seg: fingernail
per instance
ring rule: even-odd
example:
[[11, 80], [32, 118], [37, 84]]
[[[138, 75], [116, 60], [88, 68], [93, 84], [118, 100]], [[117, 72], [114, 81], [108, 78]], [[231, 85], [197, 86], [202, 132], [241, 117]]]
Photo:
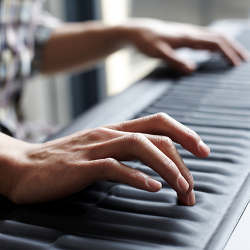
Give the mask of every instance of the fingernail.
[[188, 183], [182, 175], [180, 174], [177, 180], [177, 183], [180, 190], [184, 193], [185, 193], [187, 192], [189, 188], [189, 184]]
[[161, 189], [162, 187], [162, 186], [161, 182], [159, 182], [151, 178], [147, 178], [147, 186], [153, 191], [157, 191]]
[[202, 155], [207, 156], [210, 154], [210, 149], [201, 139], [198, 145], [198, 149], [199, 151]]
[[195, 198], [195, 194], [193, 190], [192, 190], [189, 195], [188, 202], [189, 206], [193, 206], [196, 202]]

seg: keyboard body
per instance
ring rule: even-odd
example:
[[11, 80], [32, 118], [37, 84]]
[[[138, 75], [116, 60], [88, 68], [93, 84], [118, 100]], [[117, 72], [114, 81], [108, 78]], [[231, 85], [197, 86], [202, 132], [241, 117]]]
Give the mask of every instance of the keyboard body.
[[[161, 68], [122, 94], [113, 98], [98, 106], [77, 120], [70, 126], [53, 137], [60, 137], [82, 129], [103, 125], [159, 112], [165, 112], [184, 124], [198, 132], [205, 142], [209, 144], [212, 150], [211, 155], [208, 159], [198, 159], [177, 145], [178, 150], [194, 177], [197, 203], [194, 207], [181, 206], [177, 204], [175, 192], [151, 169], [139, 162], [126, 162], [130, 166], [141, 170], [163, 183], [163, 189], [157, 193], [150, 193], [121, 184], [107, 181], [97, 183], [83, 191], [61, 200], [37, 205], [16, 206], [0, 196], [0, 249], [54, 249], [119, 250], [184, 249], [188, 250], [201, 249], [223, 249], [231, 235], [249, 201], [250, 195], [250, 182], [249, 178], [250, 164], [250, 63], [246, 63], [237, 68], [231, 68], [216, 57], [211, 61], [201, 63], [199, 70], [191, 76], [181, 77], [171, 74], [165, 69]], [[250, 32], [243, 32], [240, 38], [245, 45], [250, 49]]]

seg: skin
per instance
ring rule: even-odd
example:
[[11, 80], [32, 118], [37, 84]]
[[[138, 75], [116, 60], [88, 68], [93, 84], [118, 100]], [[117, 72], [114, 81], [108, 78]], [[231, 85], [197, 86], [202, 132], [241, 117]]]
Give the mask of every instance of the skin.
[[[61, 198], [83, 189], [96, 181], [103, 180], [111, 180], [123, 183], [151, 192], [158, 192], [161, 188], [161, 184], [145, 174], [121, 163], [120, 161], [137, 159], [144, 163], [154, 170], [176, 191], [179, 201], [184, 205], [195, 205], [194, 183], [192, 176], [177, 151], [173, 142], [179, 143], [186, 149], [198, 157], [207, 157], [210, 152], [209, 147], [203, 143], [200, 137], [193, 131], [178, 122], [166, 114], [160, 113], [154, 115], [113, 125], [78, 132], [63, 138], [39, 144], [27, 143], [10, 137], [0, 133], [0, 193], [18, 204], [41, 202]], [[165, 60], [173, 67], [184, 73], [190, 73], [196, 68], [192, 62], [186, 62], [176, 56], [175, 49], [183, 47], [188, 47], [196, 49], [204, 49], [221, 53], [235, 66], [248, 59], [248, 53], [237, 43], [207, 29], [191, 25], [165, 22], [147, 19], [136, 19], [117, 26], [107, 26], [95, 22], [66, 24], [58, 28], [53, 34], [44, 49], [42, 68], [43, 73], [54, 73], [84, 69], [121, 48], [129, 45], [133, 46], [146, 55]]]
[[11, 200], [18, 204], [40, 202], [60, 198], [78, 191], [99, 180], [111, 180], [127, 184], [140, 189], [155, 192], [161, 190], [161, 183], [141, 172], [123, 164], [119, 161], [138, 159], [153, 169], [177, 192], [179, 200], [186, 205], [192, 205], [196, 202], [193, 190], [194, 185], [192, 176], [179, 155], [173, 141], [178, 143], [198, 157], [207, 157], [210, 149], [204, 144], [196, 133], [162, 112], [160, 113], [142, 118], [104, 127], [78, 132], [69, 136], [49, 142], [36, 145], [19, 141], [4, 135], [1, 139], [8, 143], [6, 150], [7, 157], [3, 166], [11, 180], [8, 187], [3, 186], [6, 175], [1, 177], [1, 186]]
[[216, 51], [223, 54], [234, 67], [249, 59], [249, 53], [237, 42], [219, 33], [215, 32], [203, 27], [187, 24], [167, 22], [151, 19], [132, 19], [123, 24], [115, 26], [108, 26], [98, 22], [72, 23], [66, 23], [57, 29], [52, 36], [45, 47], [43, 56], [42, 69], [45, 74], [81, 70], [87, 68], [116, 51], [127, 46], [133, 46], [143, 53], [151, 57], [158, 58], [168, 62], [169, 65], [184, 74], [191, 73], [197, 68], [193, 61], [185, 61], [176, 55], [175, 49], [187, 47], [197, 50], [203, 50]]

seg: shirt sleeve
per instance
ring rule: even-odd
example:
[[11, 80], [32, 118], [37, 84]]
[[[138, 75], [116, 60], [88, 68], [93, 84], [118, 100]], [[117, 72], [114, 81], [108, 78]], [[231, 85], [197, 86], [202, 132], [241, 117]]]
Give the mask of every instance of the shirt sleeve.
[[50, 38], [54, 30], [55, 29], [61, 25], [62, 25], [62, 21], [58, 19], [53, 16], [48, 12], [44, 11], [41, 11], [39, 17], [36, 22], [36, 24], [34, 30], [34, 55], [31, 66], [32, 68], [32, 75], [39, 72], [40, 70], [41, 63], [42, 59], [43, 51], [45, 45]]

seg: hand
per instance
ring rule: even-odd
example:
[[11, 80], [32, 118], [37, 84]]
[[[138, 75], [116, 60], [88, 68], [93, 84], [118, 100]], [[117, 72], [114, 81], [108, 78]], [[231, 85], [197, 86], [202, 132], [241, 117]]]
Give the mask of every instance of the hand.
[[25, 146], [24, 155], [20, 161], [22, 164], [15, 167], [15, 184], [9, 198], [16, 203], [29, 203], [46, 201], [66, 196], [83, 189], [95, 181], [104, 180], [111, 180], [127, 184], [134, 187], [152, 192], [161, 190], [161, 183], [153, 179], [145, 174], [122, 163], [119, 161], [138, 159], [154, 170], [177, 192], [179, 200], [185, 205], [195, 205], [195, 196], [193, 190], [194, 185], [192, 176], [179, 155], [172, 141], [182, 144], [183, 147], [199, 157], [208, 157], [210, 150], [202, 141], [196, 133], [165, 114], [160, 113], [135, 120], [128, 121], [115, 125], [79, 132], [63, 138], [41, 144], [31, 144]]
[[188, 47], [194, 49], [216, 51], [222, 53], [232, 65], [237, 66], [243, 61], [248, 60], [249, 54], [239, 43], [217, 32], [212, 31], [207, 28], [186, 24], [166, 22], [152, 19], [131, 19], [133, 20], [123, 26], [127, 30], [132, 42], [139, 51], [151, 57], [159, 58], [165, 60], [174, 68], [184, 73], [190, 73], [195, 70], [196, 66], [193, 62], [183, 60], [176, 55], [175, 49], [183, 47]]

